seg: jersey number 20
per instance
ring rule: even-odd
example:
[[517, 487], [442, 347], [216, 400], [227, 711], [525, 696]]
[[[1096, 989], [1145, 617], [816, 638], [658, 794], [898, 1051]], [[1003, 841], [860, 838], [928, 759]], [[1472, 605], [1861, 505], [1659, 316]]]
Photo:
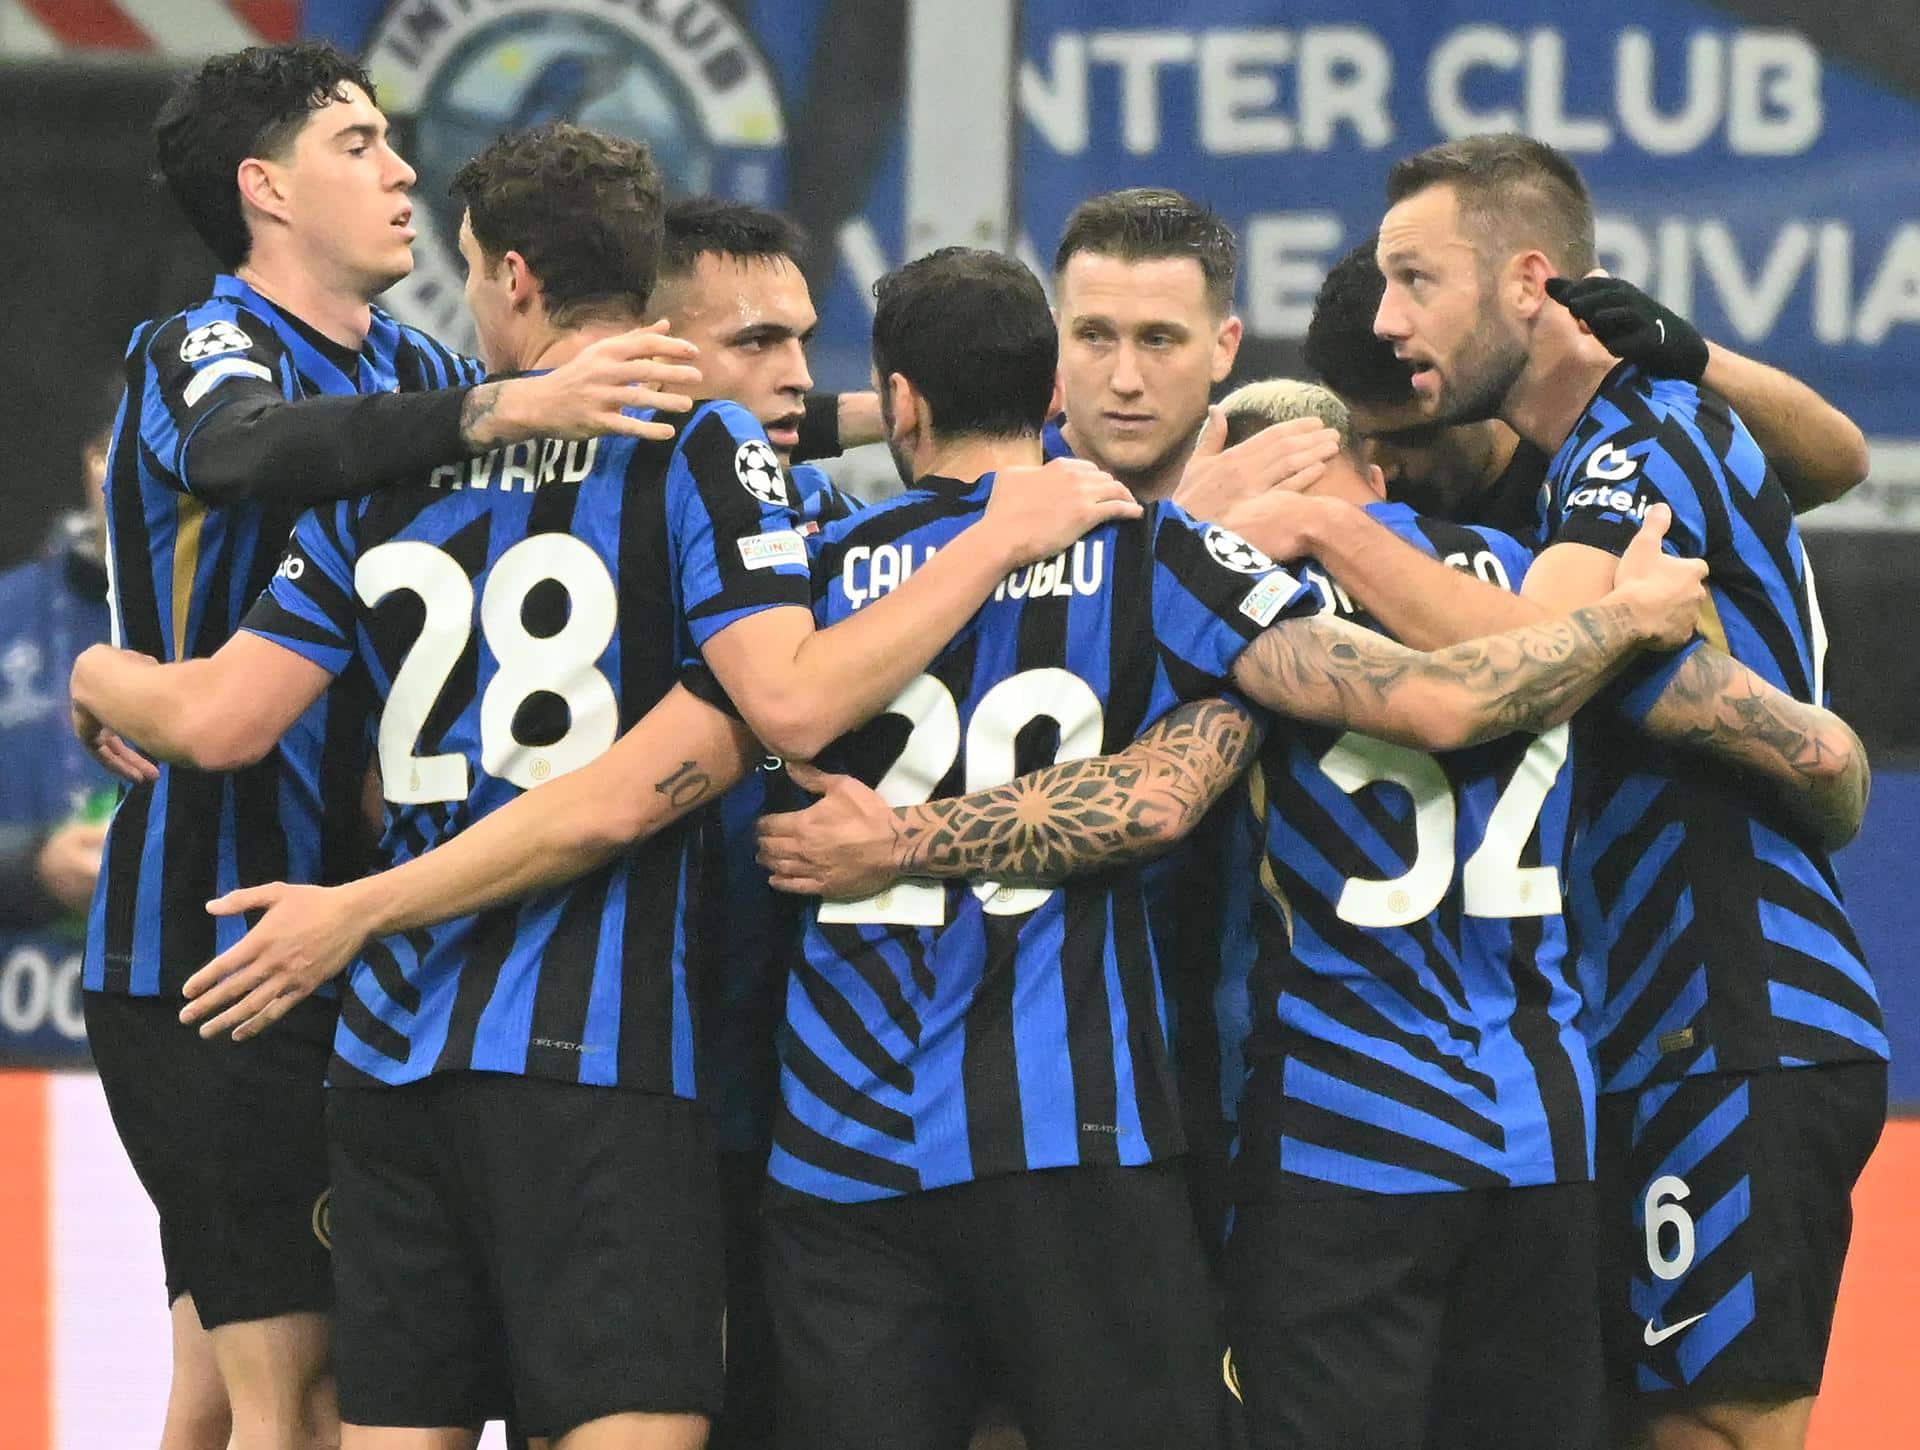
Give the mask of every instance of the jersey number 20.
[[[886, 712], [904, 717], [912, 727], [904, 749], [874, 789], [892, 808], [925, 803], [964, 750], [964, 791], [973, 792], [1010, 782], [1016, 775], [1015, 740], [1035, 719], [1052, 718], [1060, 732], [1055, 762], [1092, 756], [1100, 752], [1104, 730], [1103, 703], [1085, 681], [1065, 670], [1051, 667], [1021, 671], [994, 684], [976, 704], [962, 742], [958, 709], [951, 691], [932, 675], [919, 675], [892, 703]], [[946, 894], [943, 885], [905, 879], [868, 898], [822, 903], [817, 916], [822, 924], [878, 924], [938, 927], [946, 923]], [[1046, 888], [1015, 888], [984, 880], [972, 888], [988, 915], [1020, 915], [1037, 909], [1052, 893]]]

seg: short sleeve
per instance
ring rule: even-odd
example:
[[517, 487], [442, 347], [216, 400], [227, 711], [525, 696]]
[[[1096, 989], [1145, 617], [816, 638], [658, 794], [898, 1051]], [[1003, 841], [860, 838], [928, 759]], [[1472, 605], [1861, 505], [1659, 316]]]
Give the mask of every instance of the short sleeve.
[[190, 493], [194, 483], [186, 471], [187, 447], [197, 429], [227, 404], [246, 396], [286, 397], [283, 369], [288, 366], [285, 344], [265, 322], [240, 309], [216, 303], [173, 317], [154, 330], [147, 343], [147, 384], [142, 403], [141, 431], [143, 441], [156, 456], [168, 462], [171, 472]]
[[352, 504], [342, 503], [306, 512], [298, 522], [274, 578], [243, 618], [239, 627], [277, 643], [337, 676], [344, 671], [354, 655], [357, 611], [353, 580]]
[[1279, 619], [1318, 613], [1319, 595], [1240, 536], [1217, 525], [1196, 521], [1175, 505], [1162, 503], [1155, 507], [1153, 619], [1157, 644], [1171, 683], [1183, 699], [1216, 692], [1246, 645]]
[[700, 646], [727, 626], [764, 609], [787, 606], [812, 607], [808, 552], [792, 490], [773, 449], [753, 415], [730, 403], [703, 406], [690, 420], [670, 462], [666, 483], [670, 546], [683, 613], [694, 643]]
[[1505, 574], [1510, 589], [1517, 593], [1536, 555], [1527, 544], [1512, 535], [1490, 527], [1475, 525], [1470, 530], [1480, 537]]

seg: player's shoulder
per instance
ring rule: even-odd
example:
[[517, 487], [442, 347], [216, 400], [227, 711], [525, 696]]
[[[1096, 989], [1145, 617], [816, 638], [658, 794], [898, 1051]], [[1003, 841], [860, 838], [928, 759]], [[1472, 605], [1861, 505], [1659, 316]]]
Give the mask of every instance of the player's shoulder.
[[865, 507], [863, 500], [839, 487], [825, 471], [811, 464], [799, 464], [788, 468], [788, 478], [795, 508], [804, 523], [811, 524], [817, 529], [847, 517]]
[[480, 381], [486, 374], [485, 364], [481, 360], [458, 352], [424, 330], [403, 322], [376, 306], [372, 310], [372, 326], [369, 334], [395, 355], [410, 354], [428, 365], [427, 371], [438, 379], [444, 377], [446, 387]]
[[136, 330], [136, 342], [150, 362], [161, 365], [196, 367], [224, 356], [254, 353], [264, 348], [278, 352], [281, 343], [272, 319], [248, 305], [244, 299], [218, 290], [206, 299], [147, 324], [143, 338]]

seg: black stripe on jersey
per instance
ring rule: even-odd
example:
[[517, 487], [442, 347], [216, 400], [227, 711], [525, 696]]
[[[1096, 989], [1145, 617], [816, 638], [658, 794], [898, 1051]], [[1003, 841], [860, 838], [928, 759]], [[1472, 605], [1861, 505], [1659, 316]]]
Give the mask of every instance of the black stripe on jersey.
[[[136, 881], [146, 839], [155, 786], [144, 783], [128, 789], [113, 818], [102, 868], [112, 886]], [[125, 886], [107, 891], [104, 903], [103, 992], [124, 993], [130, 989], [135, 940], [137, 892]]]
[[[223, 798], [228, 778], [177, 766], [169, 766], [166, 811], [162, 832], [165, 865], [164, 893], [167, 909], [163, 907], [160, 924], [160, 960], [163, 972], [182, 965], [194, 969], [212, 959], [215, 943], [214, 919], [203, 909], [187, 909], [186, 903], [202, 904], [219, 894], [217, 876]], [[249, 771], [276, 772], [272, 755]]]
[[[1496, 1098], [1496, 1084], [1486, 1074], [1465, 1067], [1460, 1060], [1442, 1052], [1423, 1034], [1410, 1032], [1374, 1012], [1367, 1002], [1335, 981], [1309, 971], [1291, 971], [1285, 990], [1360, 1037], [1385, 1041], [1478, 1093], [1489, 1104]], [[1375, 1086], [1383, 1095], [1450, 1124], [1496, 1149], [1503, 1141], [1499, 1127], [1439, 1087], [1402, 1072], [1383, 1059], [1356, 1056], [1351, 1047], [1304, 1038], [1291, 1054], [1343, 1080], [1354, 1081], [1359, 1076], [1391, 1080], [1391, 1086]], [[1276, 1009], [1270, 997], [1261, 1006], [1270, 1013]]]
[[921, 1186], [918, 1173], [911, 1168], [838, 1143], [817, 1132], [789, 1112], [783, 1112], [776, 1138], [781, 1146], [804, 1162], [854, 1181], [876, 1186], [897, 1193], [917, 1192]]
[[590, 996], [598, 960], [602, 913], [609, 887], [610, 873], [606, 868], [574, 885], [542, 954], [536, 984], [525, 1071], [535, 1076], [578, 1080], [585, 1059], [582, 1055]]
[[[1583, 1111], [1578, 1077], [1561, 1041], [1560, 1030], [1551, 1015], [1552, 984], [1539, 960], [1545, 934], [1540, 917], [1519, 917], [1508, 920], [1511, 946], [1509, 958], [1516, 997], [1509, 1028], [1528, 1063], [1546, 1113], [1549, 1144], [1556, 1178], [1573, 1181], [1586, 1177], [1589, 1128]], [[1528, 867], [1541, 864], [1537, 841], [1530, 841], [1521, 861]]]
[[1068, 882], [1065, 888], [1061, 958], [1064, 976], [1066, 963], [1100, 962], [1100, 969], [1064, 977], [1069, 996], [1067, 1046], [1073, 1079], [1074, 1101], [1079, 1133], [1080, 1161], [1084, 1164], [1119, 1164], [1118, 1134], [1107, 1131], [1085, 1131], [1085, 1125], [1117, 1125], [1118, 1115], [1117, 1067], [1110, 1025], [1095, 1033], [1072, 1031], [1074, 1023], [1110, 1024], [1111, 1006], [1102, 958], [1107, 934], [1107, 893], [1096, 886]]
[[[1138, 892], [1116, 892], [1112, 897], [1113, 947], [1128, 1022], [1127, 1045], [1133, 1072], [1135, 1105], [1146, 1142], [1154, 1160], [1186, 1148], [1158, 1005], [1151, 943], [1143, 899]], [[1104, 1021], [1095, 1025], [1111, 1040], [1111, 1026]], [[1086, 965], [1093, 971], [1103, 969], [1098, 959]]]
[[915, 1138], [913, 1119], [909, 1116], [854, 1090], [835, 1073], [794, 1034], [788, 1034], [785, 1064], [798, 1082], [835, 1113], [909, 1146]]
[[1284, 1110], [1288, 1136], [1368, 1160], [1393, 1165], [1418, 1172], [1465, 1189], [1505, 1187], [1507, 1181], [1497, 1173], [1434, 1144], [1340, 1115], [1299, 1100], [1289, 1099]]
[[[668, 544], [672, 531], [665, 517], [665, 489], [661, 486], [673, 452], [670, 441], [637, 440], [627, 471], [620, 512], [618, 555], [620, 697], [624, 718], [634, 722], [656, 703], [661, 693], [657, 683], [671, 680], [676, 672], [677, 630], [665, 624], [674, 614]], [[637, 621], [657, 621], [654, 628], [629, 627]]]
[[[352, 990], [342, 993], [340, 1017], [342, 1026], [374, 1051], [396, 1063], [405, 1063], [409, 1055], [409, 1046], [406, 1036], [378, 1019]], [[341, 1068], [346, 1065], [336, 1052], [329, 1065], [329, 1075], [338, 1086]]]
[[[816, 1012], [852, 1056], [875, 1078], [904, 1095], [910, 1095], [913, 1090], [913, 1077], [910, 1069], [894, 1059], [867, 1029], [854, 1008], [822, 976], [810, 961], [800, 960], [795, 964], [794, 979]], [[910, 1038], [917, 1045], [919, 1038], [917, 1030]], [[870, 978], [870, 973], [862, 972], [863, 978]]]
[[376, 836], [363, 811], [372, 746], [371, 727], [380, 706], [362, 660], [357, 655], [347, 670], [328, 687], [324, 733], [317, 786], [321, 794], [321, 833], [320, 884], [329, 885], [356, 879], [372, 868]]
[[[1154, 689], [1153, 672], [1138, 668], [1135, 661], [1143, 642], [1154, 639], [1153, 616], [1154, 565], [1151, 527], [1124, 524], [1114, 530], [1111, 546], [1111, 586], [1108, 592], [1112, 625], [1109, 643], [1107, 702], [1103, 748], [1110, 753], [1124, 749], [1152, 722], [1145, 717]], [[1195, 698], [1194, 694], [1181, 692], [1183, 698]]]
[[[420, 1007], [420, 995], [418, 989], [406, 979], [401, 965], [383, 939], [369, 942], [363, 950], [361, 959], [370, 970], [377, 984], [386, 996], [409, 1015], [417, 1014]], [[426, 947], [416, 947], [416, 961], [424, 954]]]
[[[674, 952], [678, 888], [687, 827], [671, 828], [641, 844], [626, 856], [629, 887], [622, 940], [622, 962], [640, 966], [622, 971], [618, 1080], [621, 1085], [665, 1094], [673, 1091], [673, 1066], [670, 1054], [662, 1051], [660, 1024], [674, 1023], [674, 988], [670, 966]], [[697, 943], [688, 942], [687, 969], [695, 969], [698, 959]], [[698, 1002], [698, 983], [688, 983], [688, 1003]], [[651, 888], [641, 894], [633, 889], [643, 884]], [[698, 860], [696, 841], [692, 860]]]
[[444, 1044], [435, 1065], [435, 1071], [462, 1070], [472, 1065], [480, 1021], [496, 990], [503, 967], [516, 946], [520, 920], [520, 903], [512, 903], [480, 914], [471, 926]]

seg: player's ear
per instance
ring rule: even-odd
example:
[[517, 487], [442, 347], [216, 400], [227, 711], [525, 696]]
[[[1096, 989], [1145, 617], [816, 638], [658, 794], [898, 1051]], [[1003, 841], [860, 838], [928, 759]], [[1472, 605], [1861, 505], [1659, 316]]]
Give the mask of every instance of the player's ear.
[[1538, 249], [1519, 253], [1509, 264], [1506, 285], [1513, 306], [1522, 320], [1532, 320], [1549, 301], [1545, 288], [1546, 281], [1557, 274], [1553, 264]]
[[532, 271], [523, 255], [516, 251], [508, 250], [501, 259], [501, 264], [506, 270], [510, 305], [517, 311], [529, 311], [542, 299], [543, 291], [538, 278]]
[[1217, 329], [1210, 372], [1211, 380], [1216, 383], [1223, 382], [1233, 368], [1243, 337], [1243, 324], [1237, 315], [1229, 313]]
[[1369, 463], [1364, 466], [1362, 473], [1368, 488], [1375, 496], [1383, 500], [1386, 498], [1386, 477], [1383, 469], [1376, 464]]
[[236, 172], [236, 183], [241, 200], [243, 213], [250, 208], [282, 221], [286, 220], [289, 210], [280, 169], [272, 162], [250, 157], [241, 161]]
[[922, 401], [903, 374], [895, 372], [889, 374], [885, 381], [885, 392], [892, 422], [891, 437], [896, 441], [909, 437], [920, 431], [924, 424]]

